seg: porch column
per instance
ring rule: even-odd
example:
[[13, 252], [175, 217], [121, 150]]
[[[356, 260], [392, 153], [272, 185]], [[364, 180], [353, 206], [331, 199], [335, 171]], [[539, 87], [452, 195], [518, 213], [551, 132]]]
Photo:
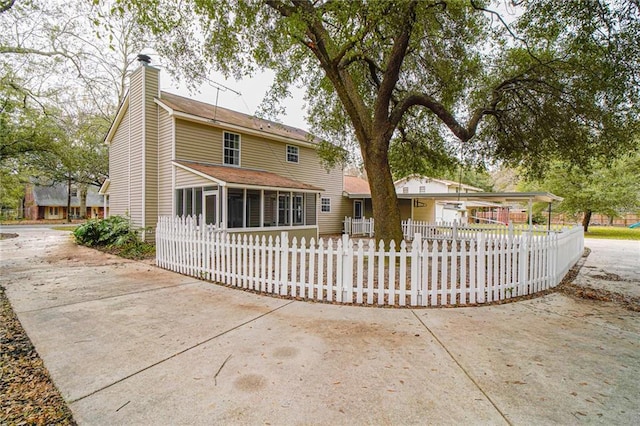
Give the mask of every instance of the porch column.
[[260, 217], [259, 227], [263, 228], [264, 224], [264, 211], [265, 205], [264, 198], [265, 194], [264, 193], [264, 189], [260, 190], [260, 212], [259, 219]]
[[228, 205], [228, 201], [227, 197], [228, 195], [228, 191], [226, 185], [220, 187], [221, 189], [221, 223], [222, 221], [220, 228], [223, 229], [227, 229], [227, 221], [228, 213], [227, 209]]
[[289, 226], [292, 227], [293, 225], [293, 192], [289, 192]]
[[245, 228], [247, 227], [246, 219], [247, 217], [247, 190], [245, 187], [243, 190], [243, 210], [242, 227]]

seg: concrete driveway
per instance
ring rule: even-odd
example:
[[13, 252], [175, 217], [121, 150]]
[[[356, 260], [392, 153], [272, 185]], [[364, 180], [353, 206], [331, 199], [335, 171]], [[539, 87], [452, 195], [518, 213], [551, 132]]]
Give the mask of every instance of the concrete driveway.
[[[128, 261], [74, 245], [66, 231], [24, 230], [18, 238], [0, 241], [1, 283], [23, 325], [79, 424], [527, 424], [636, 424], [640, 416], [640, 314], [607, 303], [573, 299], [557, 293], [531, 300], [489, 307], [446, 309], [385, 309], [312, 303], [267, 297], [228, 288], [167, 272], [145, 263]], [[637, 267], [628, 278], [640, 283]]]

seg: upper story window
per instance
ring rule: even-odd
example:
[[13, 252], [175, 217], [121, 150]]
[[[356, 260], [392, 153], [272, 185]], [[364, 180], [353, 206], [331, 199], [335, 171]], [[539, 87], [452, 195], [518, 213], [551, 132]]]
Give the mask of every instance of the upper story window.
[[225, 165], [240, 166], [240, 136], [241, 135], [227, 132], [224, 132], [223, 135], [224, 142], [223, 155], [223, 162]]
[[299, 161], [299, 149], [297, 146], [287, 145], [286, 148], [286, 158], [287, 162], [298, 163]]
[[419, 193], [425, 193], [426, 191], [426, 187], [424, 186], [420, 186], [419, 189]]
[[77, 197], [78, 195], [78, 190], [77, 186], [73, 185], [71, 185], [70, 190], [71, 191], [70, 195], [73, 197]]
[[408, 193], [408, 187], [403, 187], [402, 189], [402, 193], [404, 193], [404, 194]]

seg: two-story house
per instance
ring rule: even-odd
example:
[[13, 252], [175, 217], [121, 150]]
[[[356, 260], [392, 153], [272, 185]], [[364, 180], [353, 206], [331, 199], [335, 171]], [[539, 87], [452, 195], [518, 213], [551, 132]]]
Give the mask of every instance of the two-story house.
[[148, 58], [142, 57], [140, 67], [131, 75], [129, 92], [119, 109], [105, 140], [109, 145], [109, 178], [100, 190], [109, 202], [109, 215], [129, 215], [134, 225], [152, 230], [160, 216], [177, 215], [203, 215], [205, 221], [227, 231], [271, 235], [287, 230], [291, 237], [316, 237], [320, 234], [341, 232], [341, 222], [350, 203], [343, 196], [343, 171], [339, 167], [328, 171], [321, 165], [315, 148], [317, 141], [305, 131], [169, 93], [160, 90], [159, 70], [149, 65]]
[[[443, 179], [436, 179], [418, 175], [411, 175], [394, 182], [398, 196], [412, 194], [412, 209], [411, 218], [416, 221], [439, 222], [466, 221], [467, 211], [470, 207], [475, 207], [477, 202], [471, 202], [457, 198], [456, 194], [481, 193], [482, 189], [461, 183]], [[443, 197], [439, 194], [450, 194], [445, 198], [437, 198], [434, 194]]]

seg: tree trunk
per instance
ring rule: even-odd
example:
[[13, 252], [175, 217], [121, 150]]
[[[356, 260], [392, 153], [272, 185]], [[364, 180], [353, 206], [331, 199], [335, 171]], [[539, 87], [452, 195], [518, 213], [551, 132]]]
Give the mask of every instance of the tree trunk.
[[87, 208], [86, 204], [87, 196], [88, 189], [86, 184], [80, 184], [78, 190], [78, 194], [80, 202], [80, 206], [79, 208], [80, 218], [82, 219], [86, 219], [87, 217]]
[[387, 245], [391, 240], [395, 241], [398, 247], [403, 238], [399, 205], [397, 196], [388, 160], [388, 151], [384, 148], [380, 149], [375, 146], [385, 145], [386, 144], [372, 142], [367, 147], [364, 164], [367, 174], [371, 191], [374, 222], [374, 229], [376, 241], [383, 240]]
[[71, 223], [70, 211], [71, 203], [71, 190], [72, 182], [71, 177], [68, 177], [67, 182], [67, 202], [66, 215], [67, 223]]
[[590, 210], [586, 210], [584, 213], [582, 224], [584, 231], [584, 232], [588, 232], [588, 229], [590, 221], [592, 215], [592, 211]]

